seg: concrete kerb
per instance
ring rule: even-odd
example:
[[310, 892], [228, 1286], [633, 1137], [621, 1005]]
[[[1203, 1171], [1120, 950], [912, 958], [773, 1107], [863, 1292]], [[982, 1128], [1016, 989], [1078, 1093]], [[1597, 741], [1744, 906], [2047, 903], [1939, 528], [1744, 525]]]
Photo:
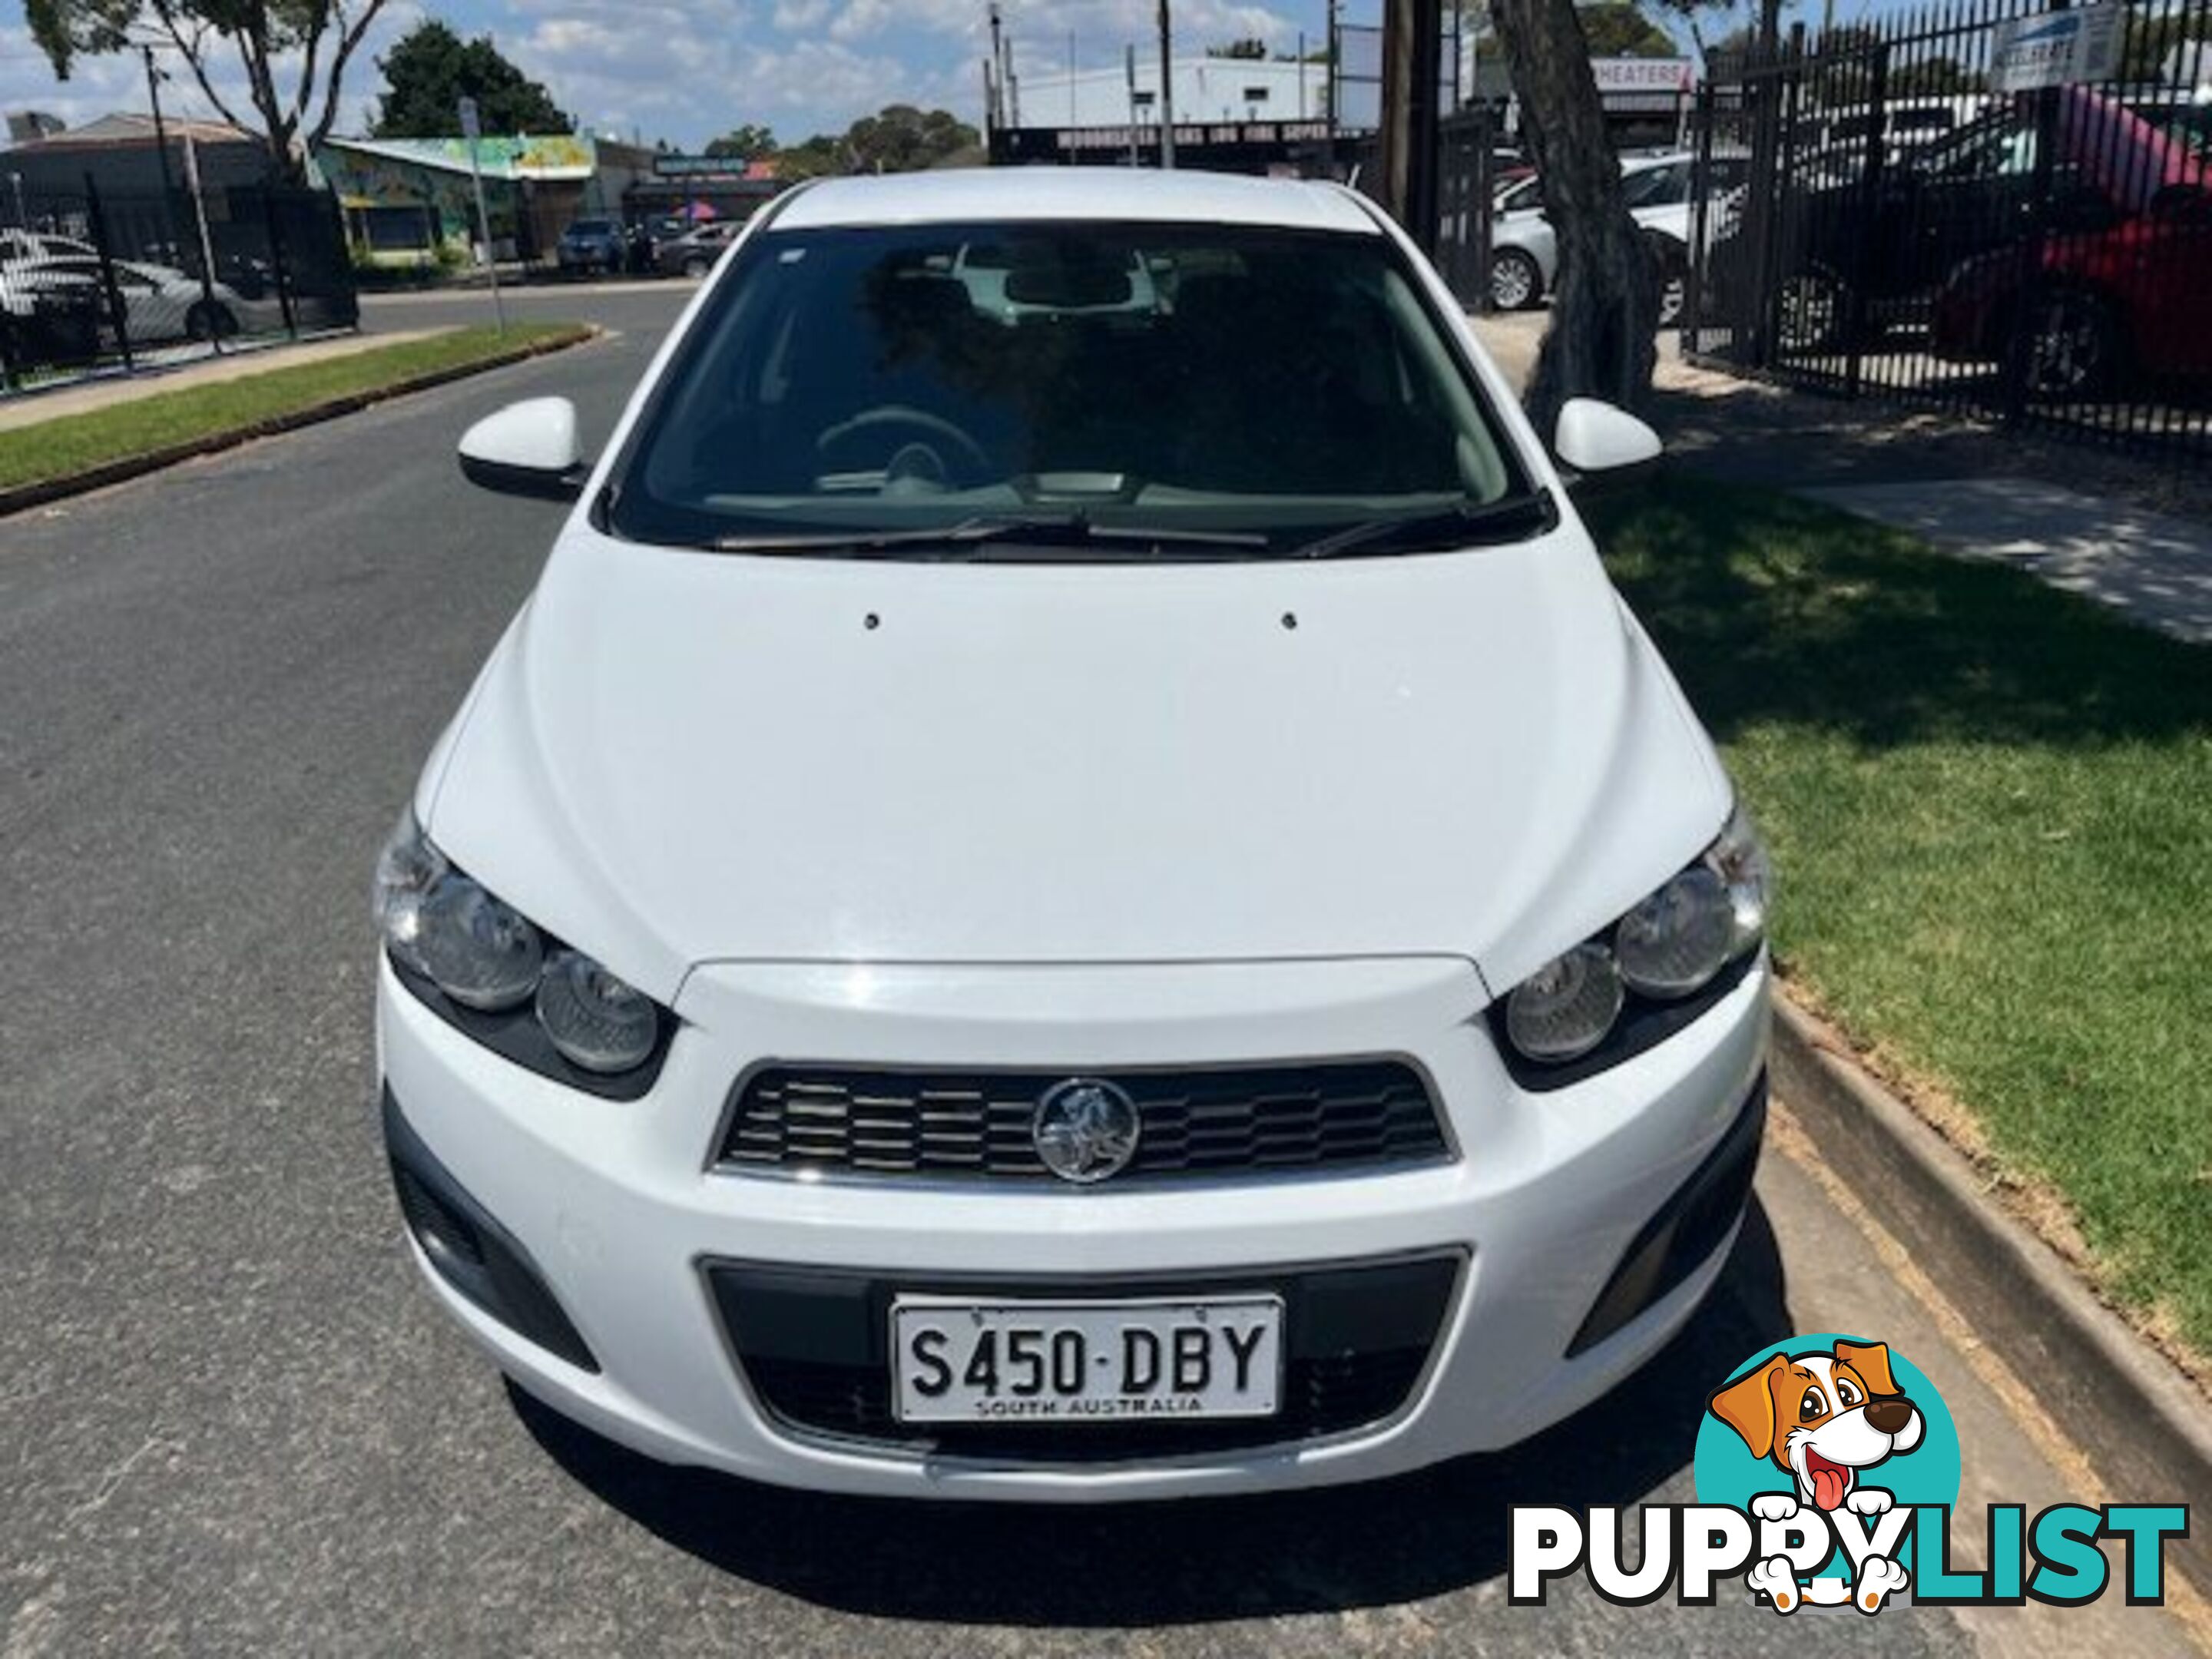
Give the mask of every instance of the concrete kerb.
[[2212, 1439], [2204, 1395], [2099, 1299], [2057, 1252], [1987, 1199], [1987, 1180], [1966, 1156], [1855, 1062], [1838, 1035], [1786, 1000], [1777, 1000], [1772, 1062], [1775, 1087], [1828, 1163], [1958, 1307], [1968, 1310], [1978, 1332], [2098, 1471], [2112, 1501], [2187, 1504], [2193, 1512], [2193, 1536], [2171, 1547], [2169, 1558], [2201, 1591], [2212, 1592]]

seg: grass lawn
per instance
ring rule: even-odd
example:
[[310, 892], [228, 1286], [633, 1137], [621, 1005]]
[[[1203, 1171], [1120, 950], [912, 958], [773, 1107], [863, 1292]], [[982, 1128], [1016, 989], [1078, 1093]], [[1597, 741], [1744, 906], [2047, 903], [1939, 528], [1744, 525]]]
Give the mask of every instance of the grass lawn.
[[1940, 556], [1913, 538], [1780, 495], [1669, 478], [1644, 499], [1607, 505], [1597, 523], [1613, 573], [1719, 741], [1773, 848], [1781, 883], [1775, 942], [1793, 980], [1887, 1071], [1933, 1086], [1970, 1113], [2002, 1171], [2056, 1188], [2069, 1203], [2102, 1285], [2203, 1352], [2212, 1351], [2212, 652], [2141, 630], [2011, 569]]
[[581, 337], [585, 331], [573, 324], [533, 323], [511, 325], [502, 337], [489, 327], [473, 327], [220, 382], [158, 392], [105, 408], [0, 432], [0, 489], [75, 475], [97, 466], [221, 433], [250, 431], [260, 423], [329, 401], [374, 391], [526, 346]]

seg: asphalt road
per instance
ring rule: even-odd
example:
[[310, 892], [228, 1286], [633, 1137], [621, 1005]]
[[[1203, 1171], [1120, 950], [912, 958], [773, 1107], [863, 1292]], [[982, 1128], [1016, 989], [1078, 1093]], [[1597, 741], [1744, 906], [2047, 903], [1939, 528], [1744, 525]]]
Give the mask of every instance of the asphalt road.
[[[1721, 1652], [1775, 1641], [1773, 1614], [1732, 1601], [1713, 1609], [1622, 1609], [1571, 1590], [1541, 1614], [1504, 1606], [1502, 1525], [1509, 1503], [1689, 1499], [1685, 1455], [1717, 1367], [1815, 1319], [1788, 1288], [1778, 1250], [1846, 1265], [1850, 1243], [1799, 1244], [1839, 1224], [1779, 1173], [1718, 1293], [1672, 1351], [1619, 1395], [1518, 1451], [1370, 1490], [1133, 1510], [1033, 1512], [817, 1499], [649, 1467], [514, 1401], [412, 1280], [374, 1127], [367, 873], [424, 753], [534, 575], [559, 509], [475, 493], [457, 477], [450, 445], [466, 422], [515, 396], [566, 392], [602, 435], [684, 290], [527, 299], [521, 305], [605, 319], [620, 336], [0, 525], [0, 1155], [9, 1200], [0, 1210], [0, 1654], [853, 1651], [909, 1656], [1024, 1652], [1372, 1654], [1428, 1650]], [[1902, 1608], [1881, 1619], [1795, 1619], [1792, 1649], [1955, 1652], [1973, 1636], [1953, 1614]], [[371, 324], [445, 321], [442, 300], [373, 304]]]

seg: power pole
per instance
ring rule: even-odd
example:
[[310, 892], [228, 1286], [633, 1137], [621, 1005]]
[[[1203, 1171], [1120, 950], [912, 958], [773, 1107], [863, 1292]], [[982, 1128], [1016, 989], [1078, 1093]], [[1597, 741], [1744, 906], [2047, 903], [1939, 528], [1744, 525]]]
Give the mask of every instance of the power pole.
[[166, 142], [166, 134], [158, 88], [161, 75], [155, 60], [155, 48], [150, 45], [141, 45], [147, 75], [150, 106], [165, 204], [173, 189]]
[[1340, 125], [1340, 71], [1339, 0], [1328, 0], [1327, 9], [1326, 86], [1326, 118], [1328, 122], [1332, 165], [1335, 161], [1335, 145]]
[[1173, 69], [1170, 0], [1158, 0], [1158, 26], [1161, 76], [1159, 102], [1161, 129], [1161, 167], [1171, 171], [1175, 166], [1175, 124], [1172, 88]]
[[1442, 69], [1443, 0], [1385, 0], [1381, 125], [1382, 203], [1423, 251], [1433, 251], [1437, 229], [1438, 108]]
[[1141, 166], [1139, 142], [1139, 120], [1137, 103], [1136, 49], [1133, 43], [1125, 44], [1125, 74], [1129, 134], [1129, 165], [1133, 168]]
[[988, 10], [993, 70], [991, 83], [995, 89], [987, 103], [987, 118], [994, 127], [1007, 125], [1003, 100], [1006, 69], [1000, 9], [996, 0], [993, 0]]

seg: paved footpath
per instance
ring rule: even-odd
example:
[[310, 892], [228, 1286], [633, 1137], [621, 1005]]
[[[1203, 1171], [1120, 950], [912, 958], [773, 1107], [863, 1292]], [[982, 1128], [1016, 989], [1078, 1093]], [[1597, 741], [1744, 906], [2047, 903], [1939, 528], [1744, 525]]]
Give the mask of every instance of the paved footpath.
[[125, 374], [119, 372], [61, 386], [0, 397], [0, 431], [20, 428], [181, 390], [246, 379], [299, 365], [329, 361], [444, 331], [443, 327], [418, 327], [382, 334], [344, 333], [295, 343], [249, 343], [186, 363]]
[[[2105, 604], [2138, 623], [2198, 643], [2212, 643], [2212, 496], [2197, 469], [2134, 461], [2043, 437], [2015, 438], [1943, 416], [1796, 392], [1697, 368], [1680, 360], [1672, 332], [1663, 335], [1655, 382], [1656, 419], [1686, 463], [1723, 477], [1795, 488], [1808, 497], [1921, 537], [1941, 550], [2015, 565], [2054, 585]], [[1476, 331], [1516, 385], [1531, 370], [1547, 313], [1534, 311], [1475, 319]]]

